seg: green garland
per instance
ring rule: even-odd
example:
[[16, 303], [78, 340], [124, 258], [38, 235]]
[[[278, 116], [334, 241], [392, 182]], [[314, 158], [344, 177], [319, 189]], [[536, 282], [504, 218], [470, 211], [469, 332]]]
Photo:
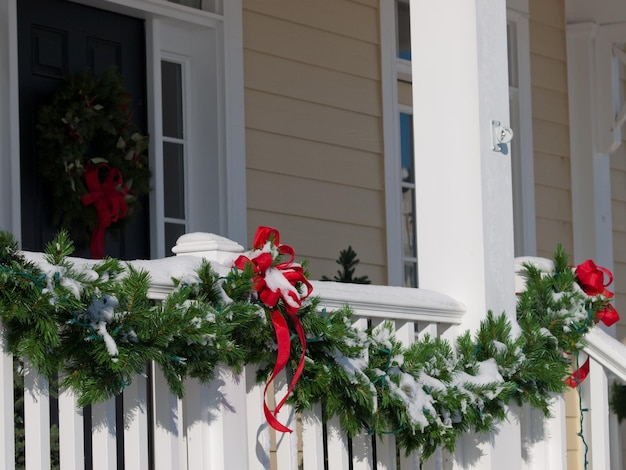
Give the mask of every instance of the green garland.
[[[551, 396], [563, 392], [571, 369], [567, 355], [582, 349], [585, 336], [609, 301], [601, 295], [589, 296], [582, 291], [561, 247], [556, 251], [554, 272], [546, 274], [531, 265], [526, 266], [527, 289], [518, 296], [517, 319], [522, 334], [513, 335], [507, 317], [489, 312], [475, 334], [464, 333], [452, 344], [442, 339], [427, 337], [406, 348], [395, 339], [390, 322], [364, 332], [353, 327], [350, 308], [328, 312], [318, 308], [318, 299], [306, 298], [297, 314], [307, 336], [305, 368], [289, 400], [300, 411], [310, 409], [314, 403], [321, 403], [326, 417], [337, 416], [350, 437], [363, 432], [378, 435], [392, 433], [405, 451], [419, 450], [426, 459], [439, 445], [453, 451], [457, 437], [468, 431], [489, 432], [504, 419], [508, 402], [529, 403], [548, 415]], [[258, 366], [258, 380], [267, 380], [276, 360], [276, 341], [268, 307], [261, 305], [255, 294], [255, 274], [252, 264], [220, 276], [204, 261], [194, 275], [181, 280], [163, 302], [154, 302], [147, 298], [149, 275], [115, 259], [105, 259], [88, 268], [79, 268], [67, 259], [73, 246], [65, 232], [47, 247], [44, 267], [25, 260], [10, 233], [0, 233], [0, 312], [10, 353], [29, 360], [38, 371], [50, 378], [60, 372], [61, 385], [77, 392], [80, 406], [105, 400], [122, 391], [152, 360], [161, 368], [174, 394], [183, 396], [186, 377], [210, 381], [218, 364], [226, 364], [238, 372], [246, 365]], [[301, 347], [290, 320], [292, 335], [289, 367], [294, 371], [300, 359]], [[285, 314], [283, 299], [273, 308]], [[275, 251], [274, 267], [282, 256]]]
[[[150, 172], [145, 152], [148, 146], [148, 137], [141, 134], [131, 121], [130, 96], [123, 86], [120, 75], [112, 68], [95, 78], [90, 71], [79, 74], [69, 75], [58, 88], [50, 103], [40, 108], [37, 125], [37, 162], [39, 173], [50, 191], [54, 225], [69, 230], [74, 238], [85, 239], [99, 224], [99, 217], [95, 204], [84, 205], [80, 198], [91, 192], [85, 180], [87, 172], [97, 169], [100, 182], [105, 181], [113, 169], [118, 169], [123, 179], [123, 189], [118, 187], [130, 215], [139, 208], [139, 198], [150, 191]], [[127, 218], [114, 216], [110, 229], [119, 229], [125, 222]]]

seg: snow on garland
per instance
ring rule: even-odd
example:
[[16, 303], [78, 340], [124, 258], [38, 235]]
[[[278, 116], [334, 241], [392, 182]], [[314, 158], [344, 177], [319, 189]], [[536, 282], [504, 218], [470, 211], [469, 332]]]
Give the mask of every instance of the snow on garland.
[[[426, 337], [407, 348], [395, 339], [389, 322], [365, 331], [353, 327], [350, 308], [328, 312], [318, 307], [302, 266], [293, 262], [293, 248], [280, 244], [277, 230], [260, 227], [252, 250], [220, 274], [205, 260], [193, 275], [174, 282], [177, 288], [162, 302], [155, 303], [146, 297], [150, 281], [148, 274], [111, 258], [83, 268], [67, 260], [74, 247], [64, 231], [46, 248], [45, 263], [36, 265], [23, 257], [10, 233], [0, 233], [0, 312], [10, 353], [29, 360], [38, 371], [49, 377], [59, 372], [63, 386], [76, 391], [80, 405], [103, 401], [122, 391], [151, 359], [162, 369], [172, 391], [180, 397], [184, 395], [184, 381], [188, 376], [209, 382], [217, 364], [226, 364], [238, 372], [245, 364], [258, 367], [258, 381], [271, 381], [283, 366], [292, 372], [290, 401], [300, 412], [320, 402], [327, 417], [336, 416], [349, 436], [364, 432], [376, 435], [392, 433], [405, 451], [420, 450], [425, 459], [440, 445], [452, 450], [459, 435], [468, 431], [490, 432], [505, 417], [507, 402], [528, 403], [548, 414], [552, 395], [564, 391], [570, 372], [569, 355], [584, 347], [584, 336], [595, 323], [615, 311], [609, 303], [603, 269], [591, 264], [573, 270], [560, 246], [555, 253], [553, 273], [544, 273], [532, 265], [525, 265], [526, 289], [518, 294], [517, 317], [521, 334], [513, 337], [508, 318], [488, 312], [477, 332], [461, 334], [453, 344], [440, 338]], [[275, 413], [267, 418], [276, 429], [284, 430]]]
[[40, 109], [37, 124], [38, 169], [42, 178], [49, 186], [55, 225], [72, 231], [72, 236], [81, 238], [87, 235], [91, 236], [91, 253], [93, 258], [104, 258], [104, 237], [106, 229], [119, 229], [131, 214], [139, 208], [139, 197], [149, 192], [150, 173], [145, 152], [148, 146], [148, 137], [141, 134], [131, 121], [130, 96], [123, 86], [119, 73], [114, 69], [109, 69], [97, 78], [89, 71], [79, 74], [69, 75], [56, 91], [51, 102]]

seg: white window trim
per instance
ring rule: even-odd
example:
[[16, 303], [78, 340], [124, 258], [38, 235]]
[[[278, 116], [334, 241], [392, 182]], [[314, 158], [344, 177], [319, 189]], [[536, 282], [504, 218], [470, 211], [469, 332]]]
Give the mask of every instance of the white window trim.
[[387, 258], [387, 285], [400, 286], [404, 285], [404, 269], [402, 251], [402, 235], [401, 231], [402, 217], [401, 184], [397, 158], [400, 154], [400, 132], [397, 81], [397, 67], [398, 61], [396, 54], [395, 0], [380, 0], [381, 60], [381, 75], [384, 154], [385, 187]]
[[537, 250], [534, 176], [534, 153], [532, 131], [532, 106], [530, 66], [530, 49], [529, 14], [511, 9], [507, 9], [507, 21], [515, 25], [517, 56], [516, 68], [518, 72], [517, 101], [518, 105], [517, 110], [511, 108], [510, 113], [517, 112], [518, 131], [514, 138], [518, 141], [521, 153], [518, 166], [513, 168], [513, 178], [517, 180], [518, 193], [513, 196], [519, 199], [519, 204], [521, 209], [520, 220], [515, 220], [515, 236], [519, 242], [523, 255], [535, 257]]
[[[222, 5], [219, 1], [217, 6], [224, 9], [223, 16], [174, 4], [147, 0], [82, 0], [78, 3], [147, 19], [147, 30], [156, 18], [167, 18], [213, 28], [219, 32], [217, 65], [222, 70], [218, 75], [218, 85], [220, 91], [217, 95], [219, 112], [218, 121], [218, 132], [220, 136], [218, 144], [220, 185], [220, 211], [219, 220], [220, 234], [242, 243], [247, 241], [245, 167], [245, 134], [243, 88], [243, 61], [242, 0], [229, 0]], [[17, 15], [16, 0], [7, 0], [0, 3], [0, 135], [0, 185], [3, 189], [0, 210], [0, 228], [12, 232], [18, 237], [21, 232], [19, 126], [17, 117], [19, 113], [18, 92]], [[149, 71], [154, 69], [154, 51], [147, 53], [147, 83], [149, 96], [154, 96], [155, 86], [160, 84], [160, 77], [154, 77]], [[155, 106], [149, 118], [149, 127], [152, 132], [160, 119], [152, 119], [161, 111]], [[147, 47], [151, 47], [149, 30], [147, 32]], [[152, 256], [160, 256], [159, 250], [152, 250]]]

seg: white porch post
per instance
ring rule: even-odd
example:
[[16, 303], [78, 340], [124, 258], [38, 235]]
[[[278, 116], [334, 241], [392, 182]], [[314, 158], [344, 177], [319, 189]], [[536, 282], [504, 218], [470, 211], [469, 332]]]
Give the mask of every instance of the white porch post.
[[[416, 216], [420, 287], [443, 292], [463, 301], [468, 309], [461, 328], [475, 330], [488, 309], [515, 317], [512, 193], [510, 154], [493, 151], [491, 121], [499, 121], [505, 126], [509, 125], [506, 6], [501, 0], [412, 0], [411, 5], [412, 62], [417, 201]], [[495, 438], [477, 445], [473, 435], [461, 440], [456, 457], [456, 468], [500, 468], [504, 461], [509, 469], [521, 468], [520, 433], [514, 416], [510, 415], [511, 422], [502, 423]]]

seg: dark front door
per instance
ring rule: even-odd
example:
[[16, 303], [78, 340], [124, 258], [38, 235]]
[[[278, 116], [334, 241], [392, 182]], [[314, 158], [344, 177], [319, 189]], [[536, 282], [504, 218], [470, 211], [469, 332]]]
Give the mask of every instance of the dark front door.
[[[18, 0], [19, 107], [20, 111], [22, 246], [25, 250], [41, 251], [58, 231], [52, 220], [49, 194], [52, 189], [43, 184], [37, 170], [36, 142], [37, 134], [35, 125], [39, 108], [50, 101], [66, 73], [80, 73], [89, 68], [96, 76], [114, 65], [122, 73], [125, 90], [131, 93], [134, 123], [145, 135], [146, 131], [145, 86], [145, 37], [143, 20], [81, 5], [65, 0]], [[104, 251], [107, 255], [123, 259], [149, 258], [149, 232], [147, 198], [117, 238], [107, 234]], [[89, 239], [78, 242], [76, 256], [90, 257]]]

